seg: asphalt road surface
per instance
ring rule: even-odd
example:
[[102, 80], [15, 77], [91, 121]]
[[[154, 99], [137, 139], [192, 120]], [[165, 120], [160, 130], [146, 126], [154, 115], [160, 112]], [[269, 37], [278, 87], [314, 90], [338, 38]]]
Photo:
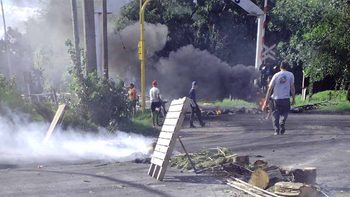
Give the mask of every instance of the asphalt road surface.
[[[286, 126], [286, 134], [275, 136], [271, 121], [261, 121], [261, 115], [234, 114], [207, 119], [207, 126], [193, 129], [189, 129], [189, 122], [185, 123], [184, 127], [181, 131], [182, 139], [186, 147], [187, 151], [192, 152], [218, 147], [228, 147], [234, 152], [240, 155], [251, 155], [251, 160], [258, 159], [253, 156], [261, 155], [269, 164], [289, 168], [312, 167], [317, 167], [317, 183], [321, 185], [327, 191], [339, 193], [350, 193], [350, 115], [310, 114], [290, 114]], [[182, 152], [181, 146], [177, 144], [176, 150]]]
[[[208, 126], [189, 129], [189, 123], [185, 122], [180, 134], [188, 152], [194, 152], [219, 147], [229, 147], [232, 151], [241, 155], [249, 155], [252, 162], [259, 154], [272, 165], [282, 166], [286, 168], [317, 167], [317, 181], [331, 197], [337, 195], [334, 193], [350, 192], [350, 135], [349, 131], [350, 123], [350, 115], [293, 114], [288, 118], [286, 134], [274, 137], [271, 122], [261, 121], [261, 115], [236, 114], [205, 119]], [[108, 163], [104, 161], [42, 162], [37, 160], [24, 163], [12, 163], [0, 162], [0, 196], [20, 197], [61, 196], [147, 196], [153, 197], [158, 196], [172, 197], [191, 196], [248, 196], [234, 190], [214, 177], [204, 175], [197, 177], [192, 172], [183, 172], [169, 167], [163, 183], [146, 175], [150, 164], [120, 163]], [[182, 152], [181, 145], [177, 143], [176, 150]], [[44, 165], [38, 170], [37, 165]]]

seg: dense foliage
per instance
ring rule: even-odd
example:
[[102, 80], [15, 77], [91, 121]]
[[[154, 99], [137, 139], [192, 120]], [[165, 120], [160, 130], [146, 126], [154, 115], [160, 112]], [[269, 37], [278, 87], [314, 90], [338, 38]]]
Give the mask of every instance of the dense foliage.
[[[350, 56], [350, 1], [346, 0], [333, 0], [327, 1], [319, 0], [309, 1], [297, 0], [293, 1], [285, 0], [278, 0], [272, 11], [273, 15], [271, 25], [271, 29], [278, 32], [282, 35], [279, 47], [281, 57], [288, 59], [295, 66], [302, 66], [306, 73], [310, 78], [311, 82], [319, 81], [328, 76], [334, 77], [337, 84], [336, 88], [346, 88], [349, 82]], [[312, 85], [310, 89], [312, 92]]]
[[127, 98], [127, 90], [124, 86], [124, 84], [121, 80], [117, 83], [109, 79], [102, 79], [98, 77], [97, 72], [91, 73], [85, 77], [84, 74], [85, 67], [82, 67], [77, 63], [74, 49], [71, 41], [67, 40], [66, 44], [69, 48], [69, 54], [71, 55], [72, 65], [69, 70], [69, 72], [73, 77], [73, 81], [70, 85], [70, 91], [77, 96], [77, 99], [72, 99], [71, 105], [74, 109], [81, 116], [95, 124], [104, 127], [118, 123], [124, 119], [129, 118], [131, 114], [131, 104]]

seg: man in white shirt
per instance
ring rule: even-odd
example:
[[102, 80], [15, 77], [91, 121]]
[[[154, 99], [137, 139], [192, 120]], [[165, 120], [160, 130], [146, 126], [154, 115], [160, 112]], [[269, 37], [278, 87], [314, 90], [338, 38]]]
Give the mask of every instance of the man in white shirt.
[[153, 129], [155, 126], [154, 113], [155, 109], [160, 107], [162, 106], [162, 102], [160, 98], [160, 92], [158, 88], [157, 87], [157, 82], [155, 79], [152, 83], [152, 87], [149, 92], [151, 104], [151, 109], [152, 113], [151, 113]]
[[[275, 131], [274, 135], [285, 134], [285, 123], [287, 119], [290, 108], [291, 103], [290, 102], [290, 92], [292, 95], [292, 105], [296, 104], [295, 103], [295, 96], [294, 77], [293, 73], [287, 71], [289, 65], [287, 61], [283, 61], [280, 66], [281, 71], [275, 74], [271, 80], [264, 104], [263, 109], [265, 109], [268, 100], [272, 97], [272, 116], [273, 124]], [[280, 116], [282, 118], [280, 121]], [[272, 93], [273, 90], [273, 95]]]

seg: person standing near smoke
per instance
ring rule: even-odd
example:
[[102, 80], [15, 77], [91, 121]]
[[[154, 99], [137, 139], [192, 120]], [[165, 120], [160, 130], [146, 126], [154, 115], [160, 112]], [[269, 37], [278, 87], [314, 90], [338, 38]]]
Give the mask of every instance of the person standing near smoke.
[[162, 106], [162, 102], [160, 96], [160, 92], [158, 88], [157, 87], [157, 82], [155, 79], [152, 83], [152, 87], [149, 92], [151, 104], [151, 111], [152, 122], [153, 128], [155, 128], [155, 124], [154, 115], [155, 109], [160, 107]]
[[135, 88], [134, 89], [134, 84], [132, 83], [130, 83], [129, 98], [131, 102], [133, 113], [134, 117], [136, 114], [136, 110], [137, 96], [137, 92]]
[[195, 128], [194, 124], [193, 123], [194, 114], [196, 113], [197, 116], [199, 120], [201, 126], [205, 126], [205, 124], [202, 120], [201, 116], [201, 112], [196, 101], [196, 91], [197, 85], [198, 85], [196, 81], [193, 81], [192, 86], [192, 87], [189, 93], [189, 97], [191, 100], [190, 104], [191, 106], [192, 111], [190, 119], [190, 128]]
[[[277, 73], [272, 77], [263, 107], [264, 110], [267, 105], [267, 101], [271, 98], [272, 93], [272, 115], [273, 124], [275, 131], [274, 135], [285, 134], [285, 125], [290, 109], [290, 92], [292, 95], [292, 105], [296, 104], [295, 103], [295, 96], [294, 77], [293, 73], [287, 71], [289, 65], [287, 61], [283, 61], [280, 66], [280, 72]], [[282, 118], [280, 121], [280, 117]], [[272, 92], [273, 90], [273, 95]]]

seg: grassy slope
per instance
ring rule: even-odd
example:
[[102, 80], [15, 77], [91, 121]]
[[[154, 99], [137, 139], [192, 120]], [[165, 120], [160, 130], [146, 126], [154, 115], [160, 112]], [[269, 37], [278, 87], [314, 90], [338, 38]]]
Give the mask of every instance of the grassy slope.
[[[242, 108], [242, 107], [249, 108], [259, 108], [256, 103], [253, 103], [242, 100], [236, 100], [224, 99], [222, 102], [218, 101], [215, 102], [210, 104], [209, 106], [223, 107], [227, 107]], [[203, 105], [206, 103], [204, 102], [200, 102], [199, 105]]]
[[137, 110], [136, 116], [132, 118], [130, 122], [122, 124], [119, 128], [119, 129], [123, 131], [128, 132], [136, 133], [146, 135], [156, 136], [160, 133], [159, 132], [158, 130], [153, 128], [152, 125], [151, 111], [150, 110], [146, 110], [144, 114], [139, 110], [138, 112]]
[[[300, 94], [296, 96], [296, 107], [305, 105], [309, 104], [322, 103], [323, 105], [317, 110], [320, 111], [326, 112], [345, 113], [350, 113], [350, 102], [346, 101], [346, 91], [340, 91], [328, 90], [326, 91], [320, 92], [313, 95], [311, 101], [305, 100], [307, 101], [303, 101], [302, 102]], [[330, 94], [331, 92], [331, 96], [330, 98]]]
[[[339, 113], [350, 113], [350, 102], [346, 101], [346, 91], [340, 91], [329, 90], [321, 92], [320, 92], [313, 95], [311, 101], [305, 100], [307, 101], [302, 101], [301, 96], [302, 95], [297, 95], [296, 98], [296, 104], [292, 107], [297, 107], [306, 105], [311, 104], [320, 103], [324, 104], [316, 111], [330, 112]], [[228, 107], [243, 108], [241, 107], [250, 108], [259, 108], [256, 103], [248, 102], [247, 102], [243, 100], [233, 100], [225, 99], [221, 102], [217, 101], [208, 106], [224, 107]], [[206, 103], [204, 102], [200, 102], [199, 105], [203, 105]], [[330, 92], [331, 94], [331, 101], [330, 98]]]

